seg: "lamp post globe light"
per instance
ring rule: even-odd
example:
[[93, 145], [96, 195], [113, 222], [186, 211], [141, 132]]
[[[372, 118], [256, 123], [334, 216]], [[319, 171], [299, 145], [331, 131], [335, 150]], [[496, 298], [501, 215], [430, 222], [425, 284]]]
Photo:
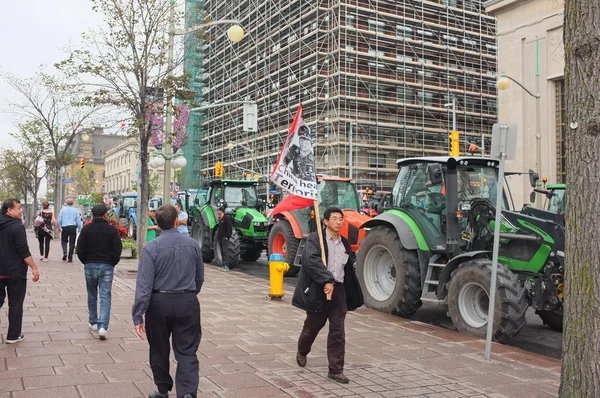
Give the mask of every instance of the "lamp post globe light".
[[[496, 87], [501, 91], [505, 91], [510, 87], [511, 81], [518, 85], [520, 87], [528, 94], [536, 99], [535, 108], [535, 128], [536, 136], [535, 134], [536, 142], [536, 172], [543, 176], [541, 156], [541, 137], [540, 124], [541, 126], [540, 117], [540, 100], [541, 96], [540, 93], [539, 72], [537, 48], [537, 41], [536, 43], [536, 93], [533, 93], [518, 81], [502, 72], [500, 79], [499, 77], [496, 83]], [[537, 195], [536, 206], [540, 208], [542, 207], [542, 199], [541, 195]], [[538, 180], [537, 185], [538, 189], [541, 185], [541, 181]]]
[[[221, 20], [204, 23], [184, 29], [174, 29], [175, 4], [175, 0], [170, 0], [170, 23], [168, 49], [167, 68], [167, 79], [171, 79], [173, 75], [174, 39], [174, 35], [184, 35], [198, 30], [217, 25], [222, 25], [226, 24], [231, 25], [227, 31], [227, 36], [230, 41], [234, 43], [240, 42], [244, 38], [245, 33], [238, 21], [232, 20]], [[163, 152], [159, 151], [155, 154], [164, 158], [164, 173], [163, 200], [167, 203], [170, 193], [170, 183], [171, 165], [175, 168], [180, 168], [185, 167], [187, 161], [179, 155], [175, 155], [170, 152], [170, 145], [166, 141], [163, 146]], [[165, 136], [169, 138], [173, 136], [173, 111], [172, 106], [173, 98], [171, 90], [166, 90]]]

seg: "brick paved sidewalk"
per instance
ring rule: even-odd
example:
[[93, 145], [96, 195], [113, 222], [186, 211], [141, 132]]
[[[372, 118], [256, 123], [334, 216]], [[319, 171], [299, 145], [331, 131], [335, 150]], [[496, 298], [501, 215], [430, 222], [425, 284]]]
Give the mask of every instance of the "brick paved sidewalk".
[[[352, 380], [346, 386], [327, 380], [326, 329], [321, 333], [304, 369], [295, 364], [296, 342], [305, 314], [290, 305], [292, 291], [287, 291], [283, 302], [272, 302], [266, 297], [269, 289], [267, 281], [238, 272], [222, 272], [207, 264], [205, 285], [200, 295], [203, 332], [199, 353], [200, 363], [200, 382], [199, 397], [400, 397], [407, 396], [430, 397], [556, 397], [560, 378], [560, 361], [497, 344], [493, 345], [493, 361], [483, 359], [484, 342], [452, 331], [380, 313], [364, 308], [347, 315], [346, 375]], [[14, 345], [0, 344], [0, 398], [46, 397], [146, 397], [154, 388], [148, 363], [148, 346], [135, 335], [130, 316], [135, 284], [135, 261], [125, 261], [118, 266], [113, 288], [112, 316], [107, 341], [101, 341], [87, 329], [87, 303], [82, 264], [61, 262], [60, 242], [55, 239], [52, 243], [50, 263], [39, 263], [42, 278], [38, 284], [29, 283], [24, 320], [25, 341]], [[7, 326], [6, 307], [0, 310], [0, 336], [3, 343]], [[30, 247], [37, 250], [37, 242], [30, 232]]]

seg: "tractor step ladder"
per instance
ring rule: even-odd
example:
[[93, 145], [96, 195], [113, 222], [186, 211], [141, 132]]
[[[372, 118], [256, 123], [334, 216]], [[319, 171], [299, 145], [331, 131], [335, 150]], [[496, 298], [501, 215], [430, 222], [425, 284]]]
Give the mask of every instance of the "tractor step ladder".
[[437, 262], [441, 256], [436, 254], [430, 259], [422, 291], [421, 301], [440, 303], [445, 303], [445, 300], [439, 300], [436, 294], [439, 283], [438, 277], [439, 273], [446, 265]]
[[306, 238], [302, 238], [299, 245], [293, 264], [290, 264], [290, 266], [301, 266], [301, 261], [305, 246], [306, 240]]

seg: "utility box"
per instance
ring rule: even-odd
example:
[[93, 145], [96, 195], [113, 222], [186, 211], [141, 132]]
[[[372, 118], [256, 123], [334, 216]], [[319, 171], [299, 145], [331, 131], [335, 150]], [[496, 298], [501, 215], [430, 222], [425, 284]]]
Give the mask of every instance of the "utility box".
[[257, 132], [257, 104], [254, 102], [245, 102], [243, 108], [243, 132]]

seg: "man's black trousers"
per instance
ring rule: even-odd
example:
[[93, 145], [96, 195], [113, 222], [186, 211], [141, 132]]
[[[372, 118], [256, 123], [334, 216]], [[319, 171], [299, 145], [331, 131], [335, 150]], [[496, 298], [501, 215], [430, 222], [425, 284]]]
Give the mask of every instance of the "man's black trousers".
[[6, 340], [14, 340], [18, 338], [22, 332], [23, 310], [24, 301], [26, 294], [27, 280], [19, 277], [13, 277], [0, 279], [0, 309], [5, 301], [6, 294], [8, 293], [8, 308], [9, 306], [8, 318], [9, 322], [8, 331], [6, 335]]
[[174, 355], [178, 365], [175, 378], [177, 397], [183, 397], [187, 392], [196, 398], [199, 382], [199, 362], [197, 358], [197, 352], [201, 339], [200, 308], [197, 296], [192, 292], [188, 293], [153, 293], [145, 318], [146, 333], [150, 347], [150, 354], [149, 359], [154, 378], [154, 382], [161, 393], [166, 393], [172, 389], [173, 381], [169, 373], [169, 358], [170, 352], [169, 339], [171, 336]]
[[68, 250], [68, 259], [72, 261], [74, 250], [77, 231], [77, 226], [68, 226], [62, 228], [61, 238], [61, 242], [63, 253], [63, 255], [67, 256], [67, 241], [69, 245]]

